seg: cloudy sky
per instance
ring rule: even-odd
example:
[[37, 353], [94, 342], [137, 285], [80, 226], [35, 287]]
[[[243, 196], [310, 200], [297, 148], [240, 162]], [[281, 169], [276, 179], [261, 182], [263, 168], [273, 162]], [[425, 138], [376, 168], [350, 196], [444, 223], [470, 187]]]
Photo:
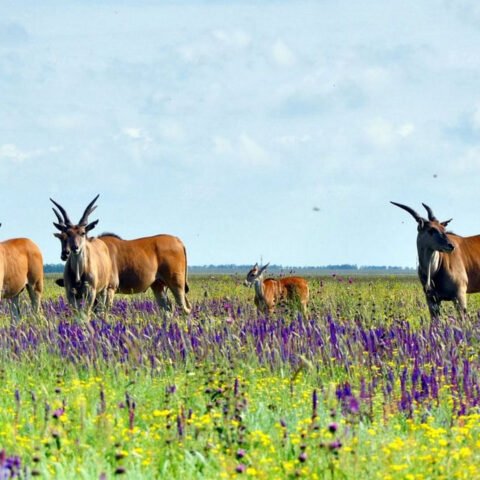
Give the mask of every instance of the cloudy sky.
[[416, 223], [407, 213], [389, 204], [391, 199], [421, 210], [421, 201], [430, 205], [440, 219], [454, 217], [451, 228], [461, 235], [480, 234], [480, 5], [473, 0], [386, 0], [248, 1], [48, 1], [36, 2], [4, 0], [0, 4], [0, 172], [2, 239], [27, 235], [40, 245], [46, 262], [59, 262], [59, 243], [54, 239], [49, 196], [63, 204], [72, 217], [79, 218], [86, 204], [99, 192], [98, 232], [109, 230], [128, 238], [167, 232], [181, 237], [187, 246], [190, 264], [253, 263], [259, 259], [285, 265], [321, 265], [337, 263], [416, 266]]

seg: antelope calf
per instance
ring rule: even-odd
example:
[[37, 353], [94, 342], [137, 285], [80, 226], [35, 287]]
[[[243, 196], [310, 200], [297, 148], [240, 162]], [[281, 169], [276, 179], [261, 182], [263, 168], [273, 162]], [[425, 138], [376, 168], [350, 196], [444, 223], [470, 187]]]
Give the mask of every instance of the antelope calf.
[[271, 278], [263, 279], [263, 275], [269, 264], [268, 263], [260, 269], [256, 263], [248, 273], [245, 282], [246, 286], [253, 286], [255, 290], [255, 297], [254, 301], [258, 310], [267, 313], [273, 313], [277, 304], [283, 302], [300, 305], [301, 311], [305, 316], [307, 312], [307, 305], [309, 297], [309, 290], [307, 281], [300, 277], [286, 277], [278, 279]]
[[39, 313], [41, 296], [43, 291], [43, 260], [42, 255], [37, 245], [29, 239], [25, 238], [16, 238], [0, 242], [0, 298], [11, 299], [12, 309], [12, 313], [15, 318], [20, 317], [20, 311], [18, 302], [20, 294], [26, 287], [32, 304], [33, 312]]
[[85, 210], [78, 224], [73, 224], [64, 208], [55, 201], [50, 199], [63, 214], [63, 222], [54, 222], [55, 227], [65, 236], [69, 254], [65, 265], [63, 281], [68, 302], [75, 308], [80, 308], [79, 300], [83, 303], [88, 317], [96, 299], [101, 304], [105, 304], [107, 308], [111, 306], [113, 299], [114, 287], [112, 279], [112, 264], [107, 246], [101, 240], [94, 238], [88, 238], [88, 233], [97, 225], [98, 220], [88, 223], [88, 217], [96, 208], [94, 204], [98, 198], [98, 194]]
[[395, 202], [390, 202], [394, 205], [407, 211], [417, 221], [417, 229], [418, 275], [424, 291], [432, 320], [440, 314], [440, 305], [442, 301], [453, 301], [462, 319], [466, 314], [467, 300], [466, 293], [480, 292], [480, 235], [464, 237], [446, 231], [446, 227], [451, 220], [440, 222], [435, 216], [431, 208], [423, 203], [428, 215], [428, 219], [421, 217], [416, 211], [409, 207]]

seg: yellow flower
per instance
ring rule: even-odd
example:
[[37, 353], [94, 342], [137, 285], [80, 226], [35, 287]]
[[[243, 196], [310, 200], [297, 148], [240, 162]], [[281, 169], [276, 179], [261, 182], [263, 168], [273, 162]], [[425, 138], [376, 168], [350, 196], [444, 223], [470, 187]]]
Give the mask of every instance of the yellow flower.
[[153, 416], [156, 417], [165, 417], [171, 414], [172, 413], [171, 410], [166, 409], [164, 410], [159, 410], [157, 409], [153, 411]]

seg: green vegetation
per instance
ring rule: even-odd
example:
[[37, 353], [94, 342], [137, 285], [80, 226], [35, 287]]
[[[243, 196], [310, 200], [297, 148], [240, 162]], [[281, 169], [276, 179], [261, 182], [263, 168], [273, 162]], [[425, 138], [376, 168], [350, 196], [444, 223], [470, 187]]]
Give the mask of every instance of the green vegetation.
[[469, 296], [469, 318], [463, 323], [454, 317], [454, 307], [447, 304], [441, 319], [431, 323], [418, 280], [412, 276], [334, 276], [310, 278], [311, 302], [307, 319], [291, 311], [278, 311], [271, 319], [257, 313], [253, 305], [253, 291], [243, 286], [241, 276], [190, 277], [193, 312], [187, 317], [161, 318], [150, 294], [132, 297], [119, 296], [109, 316], [81, 323], [60, 298], [62, 290], [53, 284], [54, 275], [48, 277], [42, 317], [34, 318], [27, 314], [19, 323], [12, 324], [5, 303], [0, 310], [1, 393], [0, 398], [0, 446], [7, 456], [0, 458], [0, 475], [63, 479], [138, 478], [381, 479], [424, 479], [479, 478], [480, 412], [478, 296]]

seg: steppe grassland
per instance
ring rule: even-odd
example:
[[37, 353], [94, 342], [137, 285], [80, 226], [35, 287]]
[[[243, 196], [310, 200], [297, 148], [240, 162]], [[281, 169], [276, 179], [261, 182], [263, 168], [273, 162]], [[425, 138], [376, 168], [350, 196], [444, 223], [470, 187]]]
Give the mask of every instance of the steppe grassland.
[[28, 315], [18, 324], [11, 324], [6, 304], [2, 303], [0, 318], [1, 391], [0, 400], [0, 448], [5, 450], [0, 472], [26, 477], [38, 475], [42, 478], [219, 478], [378, 478], [387, 479], [480, 478], [480, 452], [479, 319], [479, 297], [469, 296], [469, 319], [461, 323], [448, 303], [440, 322], [430, 322], [419, 282], [415, 277], [344, 277], [340, 275], [310, 279], [312, 301], [307, 319], [293, 312], [281, 311], [271, 318], [257, 314], [252, 301], [253, 291], [242, 286], [243, 276], [190, 277], [193, 308], [191, 316], [160, 320], [151, 295], [118, 297], [111, 315], [88, 322], [77, 322], [60, 296], [64, 293], [48, 278], [42, 318], [35, 319]]

